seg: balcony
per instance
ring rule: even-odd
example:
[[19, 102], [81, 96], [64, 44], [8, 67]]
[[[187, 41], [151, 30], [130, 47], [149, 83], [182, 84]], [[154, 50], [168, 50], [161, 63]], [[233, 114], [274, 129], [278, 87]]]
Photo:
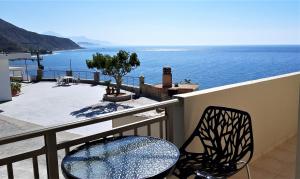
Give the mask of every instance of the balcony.
[[[63, 178], [61, 174], [59, 165], [63, 156], [75, 147], [90, 141], [109, 136], [132, 135], [149, 135], [164, 138], [180, 146], [191, 133], [197, 124], [205, 108], [210, 105], [225, 106], [236, 108], [249, 112], [252, 118], [254, 141], [254, 154], [250, 166], [253, 178], [294, 178], [296, 174], [296, 143], [298, 138], [297, 133], [299, 105], [299, 91], [300, 73], [292, 73], [284, 75], [209, 89], [175, 96], [174, 99], [144, 106], [106, 114], [99, 117], [69, 123], [35, 130], [7, 137], [1, 138], [0, 141], [1, 148], [7, 148], [9, 155], [1, 155], [0, 164], [0, 178], [21, 178], [26, 175], [29, 178], [59, 178]], [[111, 130], [82, 137], [71, 136], [69, 140], [65, 141], [60, 140], [60, 136], [65, 134], [66, 130], [92, 125], [106, 121], [112, 121], [113, 127]], [[153, 110], [164, 109], [160, 116], [150, 118], [137, 121], [133, 120], [122, 121], [122, 117]], [[39, 143], [40, 147], [23, 151], [22, 144], [23, 142], [35, 144]], [[244, 170], [232, 178], [246, 178], [246, 173]], [[202, 146], [197, 143], [192, 145], [191, 150], [200, 150]]]

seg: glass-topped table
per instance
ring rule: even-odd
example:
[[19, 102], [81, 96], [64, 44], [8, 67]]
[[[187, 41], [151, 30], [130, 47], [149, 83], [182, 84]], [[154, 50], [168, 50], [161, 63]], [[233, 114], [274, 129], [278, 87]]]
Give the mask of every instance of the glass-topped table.
[[103, 179], [110, 178], [127, 178], [131, 179], [136, 178], [147, 178], [156, 177], [161, 178], [167, 175], [169, 171], [176, 163], [180, 154], [178, 148], [173, 144], [163, 139], [145, 136], [126, 136], [122, 137], [117, 137], [100, 140], [83, 145], [72, 151], [64, 157], [61, 165], [63, 173], [66, 178], [79, 178], [86, 179], [99, 178]]

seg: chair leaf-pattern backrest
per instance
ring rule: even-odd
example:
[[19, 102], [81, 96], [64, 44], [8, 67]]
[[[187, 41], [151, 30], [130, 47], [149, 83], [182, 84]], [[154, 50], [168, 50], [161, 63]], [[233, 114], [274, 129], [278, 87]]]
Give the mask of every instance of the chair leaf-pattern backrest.
[[202, 143], [204, 147], [205, 153], [209, 156], [212, 161], [220, 164], [235, 163], [241, 160], [245, 155], [249, 154], [249, 161], [252, 156], [253, 148], [253, 141], [251, 121], [250, 115], [246, 112], [234, 109], [222, 107], [209, 106], [204, 112], [197, 127], [195, 134], [198, 134]]
[[195, 138], [199, 138], [204, 148], [204, 154], [209, 157], [210, 162], [219, 165], [223, 166], [229, 164], [235, 164], [239, 161], [243, 159], [243, 161], [248, 163], [251, 159], [253, 154], [253, 138], [251, 121], [251, 117], [247, 112], [229, 108], [213, 106], [208, 106], [205, 110], [194, 132], [183, 145], [180, 150], [182, 154], [187, 154], [187, 147]]
[[[251, 117], [247, 112], [224, 107], [210, 106], [205, 109], [197, 126], [192, 134], [182, 146], [180, 149], [181, 155], [179, 162], [177, 164], [173, 174], [180, 178], [186, 178], [189, 176], [195, 175], [199, 172], [203, 174], [205, 173], [210, 176], [217, 177], [228, 177], [233, 175], [243, 168], [252, 158], [254, 146], [253, 145], [253, 138], [251, 121]], [[199, 151], [194, 151], [195, 142], [200, 142], [203, 146], [204, 151], [199, 148], [195, 148]], [[189, 148], [190, 145], [193, 148]]]

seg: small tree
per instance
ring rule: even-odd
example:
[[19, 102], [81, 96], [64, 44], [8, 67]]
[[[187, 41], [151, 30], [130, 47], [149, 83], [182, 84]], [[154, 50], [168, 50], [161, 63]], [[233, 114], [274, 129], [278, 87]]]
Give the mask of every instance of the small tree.
[[93, 54], [92, 59], [86, 61], [87, 66], [89, 69], [96, 68], [101, 71], [102, 75], [108, 75], [114, 78], [116, 82], [116, 85], [117, 95], [120, 94], [120, 88], [122, 84], [122, 78], [131, 71], [139, 66], [140, 66], [140, 62], [138, 58], [136, 53], [130, 53], [123, 50], [120, 50], [116, 55], [112, 56], [108, 55], [104, 55], [100, 53]]

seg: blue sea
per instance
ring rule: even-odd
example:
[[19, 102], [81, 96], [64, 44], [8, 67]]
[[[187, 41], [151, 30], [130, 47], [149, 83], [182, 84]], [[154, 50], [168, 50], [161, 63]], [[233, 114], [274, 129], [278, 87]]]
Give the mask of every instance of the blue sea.
[[[300, 71], [300, 45], [266, 45], [264, 46], [169, 46], [161, 46], [117, 47], [89, 48], [77, 50], [53, 52], [55, 54], [43, 56], [43, 64], [46, 70], [65, 70], [70, 68], [75, 71], [94, 71], [87, 69], [85, 61], [90, 58], [97, 52], [111, 55], [115, 54], [121, 49], [131, 52], [136, 52], [141, 62], [141, 66], [131, 72], [129, 75], [137, 77], [141, 75], [145, 76], [146, 83], [157, 84], [161, 82], [163, 65], [172, 67], [173, 81], [174, 83], [183, 81], [185, 79], [190, 79], [191, 81], [200, 85], [200, 89], [204, 89], [251, 80], [278, 75], [293, 72]], [[30, 68], [36, 67], [36, 62], [27, 62]], [[12, 65], [19, 66], [25, 62], [12, 62]]]

